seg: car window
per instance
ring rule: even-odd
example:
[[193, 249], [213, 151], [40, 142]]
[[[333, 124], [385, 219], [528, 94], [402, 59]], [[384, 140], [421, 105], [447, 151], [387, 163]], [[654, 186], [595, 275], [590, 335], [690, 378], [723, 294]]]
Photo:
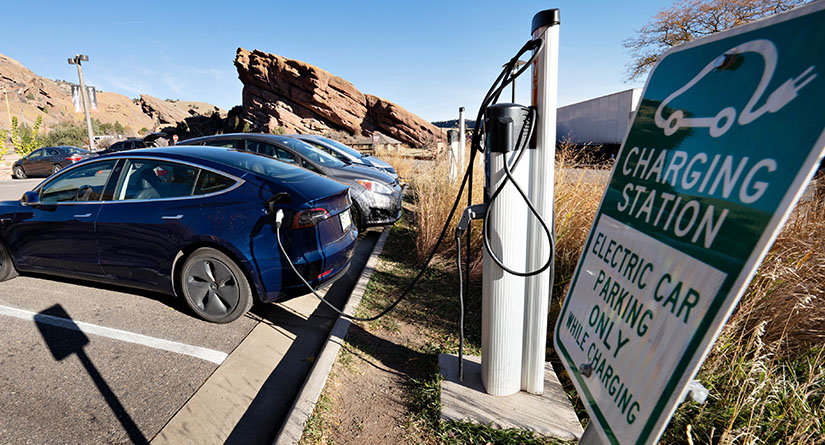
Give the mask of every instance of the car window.
[[323, 138], [327, 143], [336, 147], [340, 150], [347, 153], [355, 158], [360, 158], [364, 156], [363, 154], [352, 148], [342, 143], [332, 139], [327, 138]]
[[350, 159], [346, 156], [338, 152], [323, 146], [310, 141], [306, 141], [314, 147], [325, 152], [346, 163], [350, 163]]
[[135, 159], [127, 162], [115, 193], [115, 200], [132, 200], [161, 199], [191, 196], [195, 187], [195, 183], [199, 169], [194, 167], [166, 161]]
[[233, 186], [236, 182], [235, 180], [217, 173], [206, 170], [201, 170], [195, 190], [194, 194], [197, 195], [213, 193], [227, 189]]
[[274, 145], [258, 141], [250, 140], [246, 140], [246, 150], [265, 155], [273, 157], [277, 157], [276, 152], [276, 148]]
[[64, 172], [42, 187], [40, 191], [40, 199], [42, 203], [74, 202], [85, 201], [99, 201], [116, 160], [109, 160], [87, 164]]
[[312, 161], [327, 167], [338, 168], [345, 166], [345, 163], [303, 141], [290, 138], [284, 137], [279, 139], [279, 142], [287, 146], [302, 156]]
[[223, 147], [239, 149], [243, 149], [243, 141], [239, 140], [233, 140], [223, 139], [221, 140], [209, 140], [205, 141], [204, 145], [218, 147]]
[[46, 149], [45, 152], [45, 156], [48, 157], [58, 156], [59, 154], [59, 152], [55, 149]]
[[43, 149], [38, 149], [30, 154], [28, 157], [29, 158], [38, 158], [43, 156], [45, 150]]
[[316, 173], [320, 173], [318, 169], [317, 169], [311, 164], [307, 161], [302, 159], [301, 161], [301, 165], [305, 168]]
[[89, 151], [80, 148], [71, 146], [66, 146], [68, 147], [64, 147], [64, 149], [67, 153], [72, 154], [87, 154], [88, 152]]

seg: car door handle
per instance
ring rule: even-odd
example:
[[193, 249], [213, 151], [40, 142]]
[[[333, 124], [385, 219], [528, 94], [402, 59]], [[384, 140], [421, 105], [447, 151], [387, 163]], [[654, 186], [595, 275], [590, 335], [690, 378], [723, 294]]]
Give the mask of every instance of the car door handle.
[[165, 220], [178, 220], [182, 219], [184, 215], [180, 214], [172, 216], [170, 215], [162, 216], [162, 219]]
[[77, 214], [73, 216], [76, 218], [87, 218], [91, 216], [93, 214], [89, 213], [85, 213], [87, 214]]

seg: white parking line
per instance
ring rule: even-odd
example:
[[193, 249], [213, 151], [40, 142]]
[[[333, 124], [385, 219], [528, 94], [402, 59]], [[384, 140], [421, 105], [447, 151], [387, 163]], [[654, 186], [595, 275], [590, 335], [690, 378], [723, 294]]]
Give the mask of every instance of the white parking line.
[[78, 331], [88, 334], [100, 336], [146, 346], [153, 348], [190, 356], [211, 362], [219, 365], [226, 359], [228, 354], [219, 351], [156, 338], [117, 329], [109, 328], [59, 317], [52, 316], [0, 305], [0, 314], [22, 319]]

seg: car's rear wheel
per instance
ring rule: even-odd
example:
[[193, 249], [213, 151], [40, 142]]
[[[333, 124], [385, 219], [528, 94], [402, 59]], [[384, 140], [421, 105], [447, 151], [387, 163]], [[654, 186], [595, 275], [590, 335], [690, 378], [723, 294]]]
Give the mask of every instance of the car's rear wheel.
[[239, 266], [230, 258], [220, 251], [210, 248], [200, 248], [192, 253], [186, 260], [181, 270], [179, 285], [185, 299], [190, 308], [199, 316], [209, 321], [217, 323], [227, 323], [235, 320], [247, 312], [252, 305], [253, 299], [249, 283]]
[[25, 179], [27, 176], [25, 171], [23, 167], [18, 165], [14, 167], [13, 171], [14, 175], [13, 173], [14, 178], [19, 179]]
[[52, 174], [54, 174], [58, 172], [62, 169], [62, 166], [59, 164], [54, 164], [51, 171], [52, 171]]
[[9, 253], [4, 244], [0, 242], [0, 282], [8, 280], [17, 276], [18, 274], [13, 264]]

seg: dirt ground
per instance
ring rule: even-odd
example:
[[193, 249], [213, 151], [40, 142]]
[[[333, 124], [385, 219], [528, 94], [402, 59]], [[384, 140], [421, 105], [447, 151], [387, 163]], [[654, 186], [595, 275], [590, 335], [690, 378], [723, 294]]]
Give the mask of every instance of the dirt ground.
[[423, 377], [423, 372], [416, 372], [417, 366], [410, 366], [410, 362], [421, 360], [421, 354], [414, 351], [416, 328], [400, 323], [396, 332], [379, 329], [366, 329], [356, 325], [352, 326], [347, 337], [347, 342], [334, 366], [323, 395], [329, 406], [326, 416], [329, 429], [319, 442], [351, 443], [417, 444], [430, 442], [422, 426], [409, 417], [409, 404], [406, 388], [412, 378]]

